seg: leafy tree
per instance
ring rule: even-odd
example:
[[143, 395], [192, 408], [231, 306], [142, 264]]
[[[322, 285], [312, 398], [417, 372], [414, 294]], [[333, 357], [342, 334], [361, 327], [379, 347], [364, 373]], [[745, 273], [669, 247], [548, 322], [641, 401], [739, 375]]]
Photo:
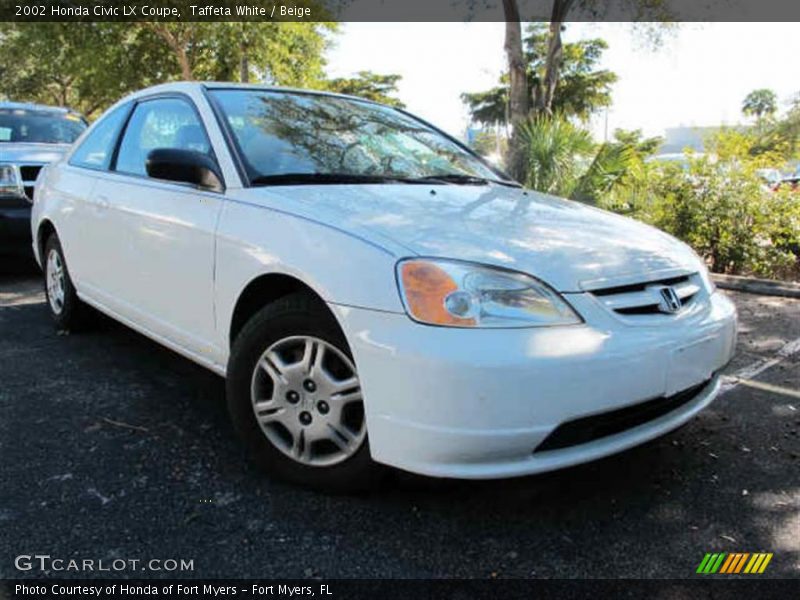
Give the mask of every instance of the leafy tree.
[[[607, 48], [607, 43], [599, 38], [564, 44], [556, 91], [551, 106], [552, 110], [568, 116], [575, 116], [585, 121], [596, 109], [611, 105], [611, 87], [618, 78], [613, 72], [597, 68], [603, 53]], [[462, 100], [467, 104], [473, 121], [484, 124], [495, 124], [506, 123], [508, 119], [509, 77], [506, 73], [501, 77], [499, 86], [483, 92], [462, 94]], [[526, 30], [524, 58], [526, 62], [526, 92], [531, 98], [541, 86], [545, 75], [545, 60], [549, 33], [546, 25], [541, 23], [531, 23]]]
[[657, 136], [644, 139], [641, 129], [631, 130], [617, 129], [614, 130], [613, 135], [615, 143], [625, 145], [631, 148], [632, 150], [639, 159], [643, 160], [655, 154], [664, 141], [663, 137]]
[[31, 101], [72, 107], [91, 117], [128, 92], [161, 81], [170, 59], [161, 47], [143, 43], [135, 29], [119, 23], [87, 23], [78, 25], [71, 23], [7, 23], [0, 23], [0, 77], [4, 94], [15, 100]]
[[[521, 141], [518, 126], [528, 118], [530, 111], [548, 114], [553, 114], [553, 103], [558, 86], [561, 66], [564, 54], [561, 33], [570, 12], [577, 7], [592, 13], [600, 13], [610, 8], [608, 0], [552, 0], [546, 57], [544, 61], [544, 74], [535, 87], [532, 99], [528, 94], [518, 0], [502, 0], [506, 26], [504, 43], [509, 72], [509, 122], [513, 125], [508, 168], [511, 174], [519, 179], [524, 179]], [[615, 4], [631, 11], [637, 20], [666, 22], [669, 18], [668, 0], [614, 0]], [[661, 39], [662, 27], [650, 25], [642, 30], [651, 45], [657, 45]]]
[[[755, 157], [762, 157], [763, 161], [768, 162], [775, 160], [779, 157], [785, 162], [800, 158], [800, 96], [794, 98], [788, 111], [783, 117], [757, 117], [756, 125], [748, 130], [746, 139], [750, 156]], [[769, 103], [754, 102], [750, 103], [754, 108], [758, 104], [768, 107]]]
[[777, 97], [774, 91], [767, 89], [759, 89], [751, 92], [745, 97], [742, 106], [742, 112], [747, 116], [755, 116], [758, 121], [765, 117], [771, 117], [777, 112]]
[[196, 22], [186, 23], [144, 22], [135, 24], [117, 23], [0, 23], [0, 76], [4, 94], [13, 99], [72, 106], [91, 117], [127, 93], [157, 83], [182, 79], [240, 80], [247, 81], [254, 78], [274, 84], [319, 88], [324, 80], [324, 53], [328, 43], [327, 33], [336, 29], [333, 23], [269, 22], [213, 23]]
[[325, 32], [337, 30], [335, 23], [270, 22], [232, 22], [228, 23], [182, 22], [154, 22], [142, 22], [137, 25], [149, 38], [152, 45], [161, 45], [171, 56], [171, 77], [186, 80], [236, 80], [247, 82], [254, 77], [258, 80], [281, 85], [312, 87], [319, 85], [324, 75], [324, 52], [328, 43]]
[[359, 71], [355, 77], [349, 78], [336, 78], [328, 81], [323, 85], [326, 89], [339, 93], [361, 97], [385, 104], [402, 108], [406, 106], [395, 96], [398, 92], [398, 83], [402, 76], [394, 74], [387, 75], [377, 74], [370, 71]]

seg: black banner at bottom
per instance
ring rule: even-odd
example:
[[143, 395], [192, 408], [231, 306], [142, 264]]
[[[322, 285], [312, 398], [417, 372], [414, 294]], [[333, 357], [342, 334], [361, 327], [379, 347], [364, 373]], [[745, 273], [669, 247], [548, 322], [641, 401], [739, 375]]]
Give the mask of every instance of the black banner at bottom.
[[594, 597], [670, 599], [695, 598], [741, 598], [745, 594], [758, 594], [758, 600], [781, 599], [800, 596], [800, 580], [778, 580], [747, 578], [699, 577], [685, 580], [462, 580], [446, 579], [424, 580], [353, 580], [334, 579], [324, 580], [230, 580], [9, 580], [0, 581], [0, 600], [53, 598], [74, 600], [93, 598], [111, 599], [156, 598], [204, 599], [237, 598], [249, 600], [285, 600], [289, 599], [346, 600], [358, 599], [393, 600], [451, 600], [498, 599], [509, 600], [553, 597], [564, 599]]

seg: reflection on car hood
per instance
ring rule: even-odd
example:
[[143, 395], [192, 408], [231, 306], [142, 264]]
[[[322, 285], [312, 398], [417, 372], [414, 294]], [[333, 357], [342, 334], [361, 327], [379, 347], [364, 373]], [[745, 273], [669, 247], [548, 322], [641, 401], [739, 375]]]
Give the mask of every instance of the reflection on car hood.
[[502, 186], [442, 185], [325, 185], [251, 189], [245, 191], [249, 199], [340, 228], [385, 245], [387, 238], [408, 249], [408, 254], [461, 259], [496, 265], [532, 274], [563, 292], [630, 283], [681, 272], [697, 271], [699, 260], [687, 246], [658, 230], [635, 221], [578, 203], [524, 190]]
[[52, 162], [62, 157], [70, 148], [70, 144], [39, 144], [17, 143], [0, 142], [0, 162], [9, 162], [22, 164], [29, 163], [35, 164], [40, 163], [44, 164]]

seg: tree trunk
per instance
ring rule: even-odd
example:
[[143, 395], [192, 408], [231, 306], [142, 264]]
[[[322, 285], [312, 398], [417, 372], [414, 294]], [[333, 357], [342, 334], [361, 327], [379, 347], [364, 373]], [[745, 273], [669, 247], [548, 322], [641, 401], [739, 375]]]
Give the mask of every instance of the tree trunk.
[[550, 31], [548, 50], [545, 65], [545, 73], [540, 89], [536, 90], [535, 99], [535, 106], [537, 113], [552, 114], [552, 105], [559, 79], [563, 53], [563, 48], [561, 32], [565, 19], [575, 0], [554, 0], [549, 29]]
[[250, 79], [249, 60], [247, 47], [243, 43], [242, 48], [242, 52], [240, 62], [240, 83], [249, 83]]
[[250, 79], [249, 54], [250, 46], [248, 38], [244, 30], [244, 24], [242, 24], [243, 29], [241, 33], [240, 52], [240, 83], [249, 83]]
[[179, 38], [163, 24], [158, 24], [150, 22], [144, 22], [143, 26], [148, 28], [162, 39], [174, 53], [180, 67], [182, 79], [186, 81], [190, 81], [194, 80], [193, 71], [186, 49], [186, 41], [183, 37]]
[[191, 81], [194, 79], [192, 69], [185, 48], [181, 46], [175, 49], [179, 63], [181, 68], [182, 76], [183, 80], [187, 81]]
[[520, 128], [527, 118], [529, 113], [527, 74], [523, 53], [520, 17], [517, 0], [503, 0], [503, 4], [505, 19], [505, 48], [509, 70], [510, 81], [509, 98], [509, 119], [512, 130], [509, 146], [508, 167], [509, 174], [517, 180], [524, 181], [525, 176], [524, 159], [520, 137]]

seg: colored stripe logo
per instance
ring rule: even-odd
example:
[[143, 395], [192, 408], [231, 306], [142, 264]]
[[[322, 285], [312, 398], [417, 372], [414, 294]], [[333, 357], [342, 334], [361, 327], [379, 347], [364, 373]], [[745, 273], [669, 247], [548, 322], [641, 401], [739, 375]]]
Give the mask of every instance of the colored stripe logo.
[[703, 559], [697, 568], [696, 573], [701, 574], [760, 574], [765, 572], [767, 566], [773, 557], [773, 553], [706, 553]]

